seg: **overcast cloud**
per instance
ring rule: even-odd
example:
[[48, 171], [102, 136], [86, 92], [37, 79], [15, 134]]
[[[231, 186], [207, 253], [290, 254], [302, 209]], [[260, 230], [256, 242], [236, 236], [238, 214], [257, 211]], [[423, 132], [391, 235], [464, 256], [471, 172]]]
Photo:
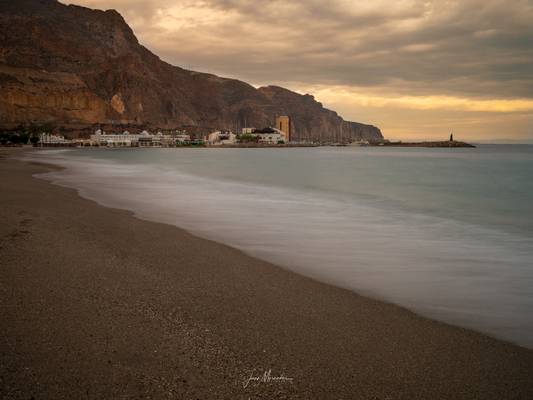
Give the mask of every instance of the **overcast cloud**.
[[511, 138], [533, 139], [533, 0], [467, 0], [463, 1], [381, 0], [366, 1], [330, 0], [281, 1], [273, 0], [77, 0], [72, 3], [103, 9], [115, 8], [123, 15], [143, 44], [168, 62], [184, 67], [241, 79], [256, 85], [277, 84], [302, 92], [310, 92], [326, 105], [339, 111], [345, 118], [375, 124], [381, 127], [388, 138], [433, 138], [453, 130], [466, 139]]

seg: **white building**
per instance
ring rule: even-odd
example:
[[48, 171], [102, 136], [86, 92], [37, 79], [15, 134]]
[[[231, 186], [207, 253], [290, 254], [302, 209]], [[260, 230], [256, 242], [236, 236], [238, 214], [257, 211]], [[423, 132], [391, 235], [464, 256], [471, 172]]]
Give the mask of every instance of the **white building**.
[[274, 133], [256, 133], [255, 135], [258, 139], [258, 143], [269, 144], [276, 144], [285, 143], [285, 135], [276, 132]]
[[90, 143], [94, 146], [121, 147], [174, 147], [178, 143], [190, 143], [190, 136], [185, 134], [173, 135], [166, 135], [159, 131], [155, 135], [150, 133], [146, 130], [144, 130], [139, 134], [130, 134], [127, 130], [119, 134], [108, 134], [104, 131], [98, 129], [94, 134], [90, 136]]
[[[136, 146], [138, 142], [141, 135], [137, 134], [131, 134], [127, 131], [125, 131], [121, 134], [108, 134], [104, 131], [98, 129], [94, 134], [90, 136], [91, 141], [93, 145], [113, 147], [127, 147]], [[144, 132], [149, 135], [145, 130]]]
[[289, 134], [279, 129], [275, 128], [270, 128], [273, 129], [275, 132], [277, 136], [278, 134], [280, 138], [278, 141], [278, 142], [289, 143], [290, 139]]
[[191, 140], [190, 135], [184, 134], [178, 134], [173, 136], [178, 144], [185, 144], [190, 143]]
[[258, 138], [258, 143], [269, 144], [279, 144], [288, 142], [286, 135], [284, 132], [276, 128], [266, 128], [259, 130], [255, 130], [253, 134]]
[[39, 136], [39, 143], [43, 145], [59, 145], [71, 143], [72, 142], [64, 137], [65, 136], [59, 135], [49, 134], [45, 133], [41, 133]]
[[141, 147], [161, 147], [162, 145], [161, 140], [162, 136], [163, 136], [161, 132], [157, 132], [159, 133], [155, 135], [150, 134], [147, 130], [143, 130], [139, 136], [138, 141], [138, 146]]
[[230, 131], [217, 131], [208, 135], [206, 139], [207, 144], [212, 145], [226, 145], [235, 144], [237, 140], [237, 136]]

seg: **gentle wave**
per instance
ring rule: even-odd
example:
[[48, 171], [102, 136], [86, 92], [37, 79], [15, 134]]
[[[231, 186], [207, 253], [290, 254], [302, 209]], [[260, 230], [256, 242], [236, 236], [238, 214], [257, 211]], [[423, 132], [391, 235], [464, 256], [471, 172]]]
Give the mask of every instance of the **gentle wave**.
[[533, 268], [533, 239], [522, 236], [448, 219], [384, 207], [377, 207], [345, 197], [314, 191], [201, 177], [177, 171], [175, 167], [124, 163], [98, 159], [69, 157], [67, 153], [56, 152], [31, 156], [41, 161], [48, 160], [67, 169], [39, 175], [57, 184], [77, 188], [82, 196], [106, 206], [131, 210], [140, 218], [172, 224], [186, 229], [200, 236], [228, 244], [259, 258], [267, 260], [316, 279], [402, 305], [423, 315], [479, 331], [533, 348], [533, 313]]

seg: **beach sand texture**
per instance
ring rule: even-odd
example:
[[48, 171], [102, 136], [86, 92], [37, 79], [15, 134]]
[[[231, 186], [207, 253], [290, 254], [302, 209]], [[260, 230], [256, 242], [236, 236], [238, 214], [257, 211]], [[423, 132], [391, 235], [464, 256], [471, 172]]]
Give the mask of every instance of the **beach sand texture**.
[[[48, 167], [3, 158], [0, 170], [0, 399], [103, 399], [134, 398], [175, 399], [533, 399], [533, 351], [469, 331], [426, 319], [404, 309], [308, 279], [224, 245], [196, 237], [173, 226], [139, 220], [126, 211], [106, 208], [79, 197], [76, 192], [32, 177], [34, 173], [45, 171]], [[248, 380], [251, 376], [263, 379], [270, 369], [270, 379]]]

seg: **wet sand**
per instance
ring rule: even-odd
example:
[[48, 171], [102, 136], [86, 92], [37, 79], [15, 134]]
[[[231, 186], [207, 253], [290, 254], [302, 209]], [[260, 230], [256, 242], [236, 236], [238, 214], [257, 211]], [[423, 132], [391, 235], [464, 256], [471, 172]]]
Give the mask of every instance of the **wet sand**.
[[33, 178], [31, 174], [48, 170], [45, 166], [0, 159], [0, 399], [116, 399], [121, 398], [194, 399], [533, 399], [533, 351], [485, 336], [424, 318], [399, 307], [370, 299], [351, 292], [305, 278], [221, 244], [198, 238], [173, 226], [139, 220], [126, 211], [106, 208], [79, 197], [75, 191]]

